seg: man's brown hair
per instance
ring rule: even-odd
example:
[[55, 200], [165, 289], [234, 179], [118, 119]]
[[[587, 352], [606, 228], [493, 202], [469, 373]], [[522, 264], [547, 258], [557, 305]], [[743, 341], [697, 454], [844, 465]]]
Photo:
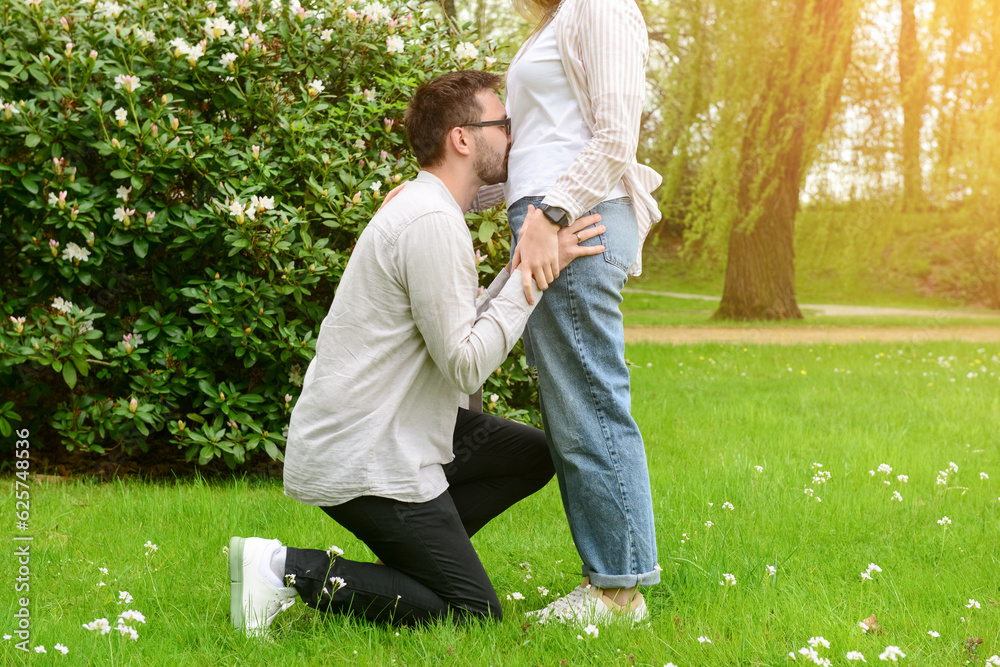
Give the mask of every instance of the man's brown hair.
[[501, 77], [495, 74], [473, 70], [464, 70], [445, 74], [426, 82], [419, 87], [408, 105], [404, 118], [405, 131], [418, 163], [421, 167], [438, 165], [443, 159], [445, 138], [452, 128], [480, 121], [484, 110], [475, 97], [482, 90], [498, 90], [502, 82]]

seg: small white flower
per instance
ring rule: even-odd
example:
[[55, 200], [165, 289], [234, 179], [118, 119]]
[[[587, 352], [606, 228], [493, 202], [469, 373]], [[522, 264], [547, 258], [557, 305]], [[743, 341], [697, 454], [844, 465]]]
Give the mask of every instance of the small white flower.
[[225, 68], [230, 68], [237, 58], [237, 54], [230, 52], [221, 56], [220, 60], [220, 64]]
[[64, 300], [62, 297], [55, 297], [53, 300], [52, 307], [57, 310], [64, 314], [68, 314], [72, 309], [76, 307], [72, 302]]
[[929, 630], [927, 634], [934, 638], [936, 638], [941, 637], [939, 633], [933, 630]]
[[[154, 552], [158, 551], [158, 545], [154, 544], [148, 539], [144, 545], [143, 545], [146, 550], [146, 555], [149, 555]], [[142, 341], [136, 337], [135, 344], [137, 345], [141, 344]]]
[[980, 479], [983, 480], [988, 480], [989, 478], [988, 474], [985, 472], [981, 472], [980, 475]]
[[129, 199], [130, 194], [132, 190], [132, 187], [118, 186], [116, 193], [117, 198], [122, 200], [123, 202], [127, 203]]
[[908, 481], [908, 476], [906, 475], [901, 474], [897, 476], [898, 481], [901, 483], [907, 483]]
[[724, 581], [718, 583], [723, 586], [727, 584], [732, 586], [736, 584], [736, 579], [734, 575], [730, 573], [724, 573]]
[[878, 466], [877, 470], [882, 473], [887, 475], [892, 472], [892, 468], [886, 463], [883, 463]]
[[328, 29], [321, 31], [321, 40], [324, 42], [330, 42], [332, 35], [334, 31], [331, 29]]
[[125, 109], [120, 107], [114, 111], [115, 117], [120, 126], [124, 125], [127, 120], [128, 115]]
[[898, 501], [902, 502], [902, 497], [900, 493], [898, 491], [894, 491], [893, 494], [892, 499]]
[[327, 551], [331, 556], [334, 555], [338, 556], [343, 556], [344, 552], [342, 549], [335, 545], [331, 545]]
[[325, 90], [325, 86], [319, 79], [315, 79], [308, 84], [307, 91], [310, 97], [315, 97], [320, 94]]
[[60, 643], [57, 643], [54, 647], [54, 649], [59, 651], [64, 655], [68, 654], [69, 650], [66, 646]]
[[727, 501], [721, 506], [725, 509], [730, 510], [734, 510], [734, 506], [729, 502]]
[[118, 625], [121, 625], [123, 621], [137, 621], [141, 623], [146, 623], [146, 617], [139, 611], [130, 609], [121, 613], [118, 620]]
[[706, 528], [710, 528], [714, 525], [712, 521], [708, 520], [710, 521], [706, 521], [705, 524]]
[[775, 576], [776, 574], [776, 567], [771, 565], [766, 566], [768, 573], [769, 576]]
[[981, 609], [981, 604], [977, 601], [974, 599], [969, 599], [969, 603], [965, 605], [968, 609], [969, 608]]
[[816, 648], [821, 645], [825, 648], [829, 648], [830, 644], [828, 640], [821, 636], [816, 637], [811, 637], [807, 642], [811, 647]]
[[861, 632], [866, 633], [869, 631], [870, 627], [866, 622], [862, 621], [858, 622], [858, 627], [863, 631]]
[[99, 630], [101, 635], [108, 634], [111, 630], [111, 626], [106, 618], [99, 618], [101, 619], [96, 619], [90, 623], [81, 625], [83, 628], [92, 631]]
[[986, 665], [991, 665], [996, 667], [1000, 667], [1000, 655], [995, 654], [986, 660]]
[[340, 577], [331, 577], [330, 582], [334, 587], [334, 592], [342, 588], [346, 587], [346, 583], [344, 579]]
[[863, 655], [863, 654], [857, 651], [849, 651], [845, 656], [846, 660], [851, 661], [861, 661], [866, 663], [867, 661]]
[[539, 586], [537, 590], [540, 595], [540, 596], [544, 597], [548, 595], [550, 591], [547, 588]]
[[74, 242], [69, 242], [62, 252], [62, 259], [70, 261], [87, 261], [91, 253], [88, 249], [80, 246]]
[[896, 646], [887, 646], [884, 652], [879, 655], [880, 660], [885, 661], [890, 661], [896, 662], [898, 658], [906, 658], [905, 654]]
[[754, 465], [755, 469], [758, 473], [762, 473], [763, 471], [763, 466], [759, 465]]
[[34, 648], [34, 651], [41, 654], [48, 653], [43, 645], [39, 645]]
[[943, 516], [941, 519], [937, 520], [937, 524], [944, 526], [950, 525], [952, 522], [948, 516]]
[[136, 92], [141, 86], [141, 82], [139, 78], [135, 76], [120, 74], [114, 78], [116, 89], [124, 89], [126, 93]]
[[469, 42], [462, 42], [456, 47], [454, 52], [457, 58], [465, 60], [474, 58], [478, 56], [478, 50], [475, 45]]
[[948, 469], [952, 472], [957, 473], [958, 471], [958, 467], [956, 463], [954, 462], [950, 462], [948, 466]]
[[405, 47], [403, 40], [399, 36], [391, 35], [386, 40], [386, 45], [387, 53], [390, 54], [400, 53], [404, 51]]
[[510, 596], [509, 594], [508, 599], [517, 600], [523, 600], [524, 598], [523, 594], [519, 592], [515, 591]]
[[133, 597], [129, 592], [125, 591], [119, 591], [119, 595], [118, 604], [127, 604], [133, 602]]
[[591, 636], [595, 638], [599, 636], [599, 629], [593, 624], [589, 624], [584, 629], [584, 633]]
[[706, 636], [699, 636], [696, 640], [700, 643], [712, 643], [712, 640]]
[[870, 563], [867, 568], [867, 570], [870, 574], [873, 571], [881, 573], [882, 569], [874, 563]]
[[864, 580], [870, 580], [872, 579], [871, 575], [867, 572], [862, 572], [860, 576]]

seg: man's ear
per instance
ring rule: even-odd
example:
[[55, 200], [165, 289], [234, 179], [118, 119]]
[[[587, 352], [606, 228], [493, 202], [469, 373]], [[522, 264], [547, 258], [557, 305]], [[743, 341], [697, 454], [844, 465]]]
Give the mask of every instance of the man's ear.
[[468, 135], [463, 127], [453, 127], [449, 132], [447, 140], [449, 147], [461, 156], [467, 156], [471, 154], [471, 146], [468, 141]]

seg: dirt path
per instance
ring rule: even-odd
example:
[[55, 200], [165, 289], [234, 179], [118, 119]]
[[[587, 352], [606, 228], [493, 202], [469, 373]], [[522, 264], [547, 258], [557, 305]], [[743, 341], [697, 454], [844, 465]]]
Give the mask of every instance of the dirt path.
[[[961, 318], [966, 319], [987, 319], [999, 317], [1000, 313], [994, 311], [972, 310], [943, 310], [861, 306], [818, 304], [799, 304], [800, 309], [808, 310], [812, 316], [866, 317], [895, 316], [920, 317], [939, 319]], [[644, 294], [699, 301], [719, 302], [720, 297], [648, 290], [636, 288], [625, 288], [624, 293]]]
[[985, 326], [927, 327], [823, 326], [807, 326], [798, 325], [786, 327], [769, 326], [756, 328], [746, 327], [668, 326], [631, 326], [625, 328], [625, 338], [628, 343], [648, 342], [674, 344], [706, 343], [783, 344], [855, 343], [876, 342], [924, 342], [944, 340], [983, 343], [1000, 343], [1000, 327]]
[[[1000, 342], [1000, 326], [921, 326], [904, 327], [799, 325], [785, 326], [768, 325], [756, 327], [743, 325], [725, 326], [627, 326], [625, 330], [626, 343], [646, 342], [684, 344], [709, 342], [763, 344], [859, 343], [868, 342], [919, 342], [949, 340], [968, 342], [995, 343]], [[810, 316], [871, 317], [902, 316], [944, 320], [953, 318], [980, 319], [996, 318], [999, 313], [979, 311], [927, 310], [900, 308], [810, 304], [800, 304], [800, 308], [810, 311]], [[719, 297], [627, 288], [627, 292], [701, 301], [717, 302]]]

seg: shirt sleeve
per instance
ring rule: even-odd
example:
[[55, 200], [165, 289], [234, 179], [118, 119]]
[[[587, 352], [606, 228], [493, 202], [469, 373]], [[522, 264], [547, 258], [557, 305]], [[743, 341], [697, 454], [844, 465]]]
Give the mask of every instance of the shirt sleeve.
[[[474, 296], [478, 283], [471, 237], [463, 221], [452, 220], [445, 212], [419, 217], [398, 236], [396, 247], [400, 278], [408, 294], [413, 319], [435, 364], [447, 380], [463, 393], [473, 394], [502, 362], [521, 335], [528, 317], [533, 309], [522, 293], [520, 271], [515, 271], [500, 287], [479, 314]], [[535, 301], [540, 300], [541, 292], [536, 290]]]
[[480, 187], [469, 211], [474, 212], [484, 211], [505, 203], [504, 184], [500, 183], [492, 185], [485, 185]]
[[545, 198], [544, 203], [565, 209], [575, 219], [598, 204], [621, 179], [635, 159], [645, 91], [645, 67], [648, 56], [648, 36], [642, 15], [632, 0], [582, 0], [579, 21], [572, 27], [576, 32], [571, 39], [576, 48], [565, 50], [563, 58], [581, 58], [585, 76], [585, 95], [581, 96], [582, 103], [589, 103], [594, 121], [593, 136]]

